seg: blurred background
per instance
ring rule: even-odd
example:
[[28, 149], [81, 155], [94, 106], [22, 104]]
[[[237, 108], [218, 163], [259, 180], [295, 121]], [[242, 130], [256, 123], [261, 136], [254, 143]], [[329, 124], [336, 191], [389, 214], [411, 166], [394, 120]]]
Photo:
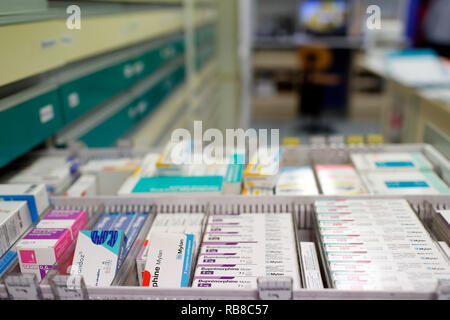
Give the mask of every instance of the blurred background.
[[194, 120], [203, 120], [203, 128], [278, 128], [285, 144], [324, 143], [330, 141], [338, 143], [428, 142], [449, 157], [450, 113], [450, 1], [444, 0], [208, 0], [130, 0], [102, 1], [2, 0], [0, 7], [0, 167], [4, 167], [34, 149], [83, 145], [90, 147], [150, 147], [166, 145], [174, 128], [192, 129]]

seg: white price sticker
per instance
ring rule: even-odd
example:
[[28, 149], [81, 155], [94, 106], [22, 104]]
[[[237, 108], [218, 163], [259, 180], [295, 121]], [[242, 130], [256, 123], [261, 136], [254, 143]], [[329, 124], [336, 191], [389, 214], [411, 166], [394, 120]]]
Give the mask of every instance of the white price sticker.
[[74, 108], [78, 106], [80, 104], [80, 100], [79, 96], [77, 92], [72, 92], [74, 93], [69, 94], [68, 99], [69, 106], [70, 108]]
[[41, 108], [39, 111], [40, 122], [43, 124], [44, 124], [50, 121], [54, 118], [54, 110], [53, 105], [50, 105], [50, 104]]
[[9, 295], [11, 299], [16, 300], [43, 300], [42, 294], [36, 275], [32, 274], [21, 274], [19, 275], [10, 275], [6, 276], [5, 281], [5, 285], [7, 289]]
[[134, 67], [131, 65], [126, 65], [123, 70], [123, 73], [126, 79], [127, 79], [131, 78], [134, 74]]
[[293, 293], [293, 279], [289, 277], [259, 277], [257, 280], [258, 285], [259, 297], [262, 300], [288, 300], [292, 299]]

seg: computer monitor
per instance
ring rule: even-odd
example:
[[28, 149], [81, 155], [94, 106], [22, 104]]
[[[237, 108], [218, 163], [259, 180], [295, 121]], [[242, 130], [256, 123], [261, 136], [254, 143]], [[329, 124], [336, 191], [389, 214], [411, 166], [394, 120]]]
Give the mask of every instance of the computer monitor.
[[348, 4], [347, 0], [302, 0], [299, 7], [299, 24], [306, 32], [318, 35], [346, 35], [347, 31], [347, 14]]

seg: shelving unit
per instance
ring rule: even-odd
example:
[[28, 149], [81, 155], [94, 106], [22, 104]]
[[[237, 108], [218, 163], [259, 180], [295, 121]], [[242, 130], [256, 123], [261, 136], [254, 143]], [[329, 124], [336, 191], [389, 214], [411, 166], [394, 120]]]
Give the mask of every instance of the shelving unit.
[[[213, 115], [217, 113], [217, 92], [221, 92], [216, 55], [219, 35], [217, 25], [219, 12], [216, 1], [152, 1], [115, 1], [119, 3], [78, 1], [82, 11], [82, 26], [80, 30], [69, 30], [65, 25], [67, 16], [65, 9], [68, 3], [64, 1], [50, 1], [47, 10], [42, 13], [0, 16], [0, 41], [12, 44], [0, 51], [0, 98], [1, 128], [0, 147], [7, 152], [0, 154], [0, 168], [46, 140], [49, 145], [65, 146], [80, 141], [91, 147], [108, 147], [125, 140], [132, 144], [150, 146], [160, 143], [159, 139], [178, 126], [190, 126], [196, 118], [216, 127]], [[25, 124], [25, 130], [13, 123]], [[145, 129], [151, 127], [151, 134]]]

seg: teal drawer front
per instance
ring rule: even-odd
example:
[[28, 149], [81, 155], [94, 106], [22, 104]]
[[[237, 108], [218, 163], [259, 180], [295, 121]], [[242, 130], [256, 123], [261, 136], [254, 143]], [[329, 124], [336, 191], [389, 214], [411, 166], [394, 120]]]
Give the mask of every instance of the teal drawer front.
[[134, 112], [135, 104], [130, 104], [119, 111], [108, 119], [92, 130], [80, 138], [81, 141], [85, 143], [88, 147], [92, 148], [99, 147], [109, 147], [114, 145], [116, 141], [128, 131], [136, 124], [138, 120], [138, 115]]
[[62, 100], [64, 119], [64, 123], [68, 123], [80, 117], [85, 113], [130, 87], [140, 80], [150, 75], [163, 65], [173, 60], [184, 53], [184, 40], [181, 38], [169, 42], [142, 54], [138, 57], [130, 59], [104, 69], [69, 82], [62, 85], [60, 89]]
[[131, 67], [133, 64], [129, 62], [125, 62], [85, 76], [64, 84], [60, 88], [64, 113], [64, 119], [65, 123], [71, 122], [90, 110], [114, 96], [118, 94], [123, 90], [132, 84], [131, 78], [133, 72]]
[[180, 56], [184, 53], [185, 49], [184, 45], [184, 41], [181, 37], [181, 39], [177, 39], [164, 44], [145, 53], [141, 57], [145, 64], [145, 68], [143, 76], [147, 76], [166, 64]]
[[144, 117], [159, 105], [164, 98], [163, 94], [164, 86], [163, 82], [159, 82], [147, 91], [145, 95], [144, 95], [146, 100], [149, 104], [149, 108], [147, 109], [143, 115], [143, 117]]
[[145, 67], [143, 72], [142, 77], [143, 78], [150, 75], [154, 72], [160, 67], [159, 54], [159, 50], [160, 49], [156, 48], [142, 54], [140, 57], [141, 61], [143, 61]]
[[159, 106], [163, 100], [167, 98], [185, 79], [185, 67], [181, 66], [163, 78], [139, 98], [135, 100], [95, 128], [80, 138], [87, 146], [92, 148], [97, 147], [109, 147], [114, 145], [118, 139], [124, 135], [136, 125], [153, 110]]
[[216, 37], [216, 29], [214, 25], [206, 25], [208, 26], [203, 26], [199, 28], [195, 31], [194, 38], [194, 43], [196, 47], [197, 48], [198, 48], [211, 45], [215, 41]]
[[136, 103], [133, 111], [137, 113], [137, 121], [140, 121], [156, 107], [157, 105], [156, 103], [152, 101], [151, 96], [147, 95], [149, 94], [144, 94], [141, 98], [136, 100]]
[[0, 112], [0, 168], [15, 158], [26, 152], [56, 133], [62, 126], [62, 118], [57, 91], [56, 90], [41, 95], [21, 104]]
[[185, 73], [185, 67], [183, 66], [178, 68], [161, 80], [159, 84], [159, 89], [160, 101], [166, 98], [176, 87], [184, 81]]
[[160, 59], [162, 63], [166, 63], [171, 61], [183, 54], [185, 50], [184, 39], [176, 39], [161, 46], [159, 50]]
[[185, 67], [183, 66], [176, 69], [170, 74], [163, 78], [156, 84], [152, 88], [147, 91], [146, 95], [148, 102], [149, 100], [150, 107], [147, 113], [155, 108], [167, 97], [182, 83], [184, 82], [185, 78]]
[[144, 94], [123, 108], [108, 119], [79, 139], [89, 147], [109, 147], [114, 145], [116, 141], [129, 131], [151, 111], [156, 107], [147, 94]]

